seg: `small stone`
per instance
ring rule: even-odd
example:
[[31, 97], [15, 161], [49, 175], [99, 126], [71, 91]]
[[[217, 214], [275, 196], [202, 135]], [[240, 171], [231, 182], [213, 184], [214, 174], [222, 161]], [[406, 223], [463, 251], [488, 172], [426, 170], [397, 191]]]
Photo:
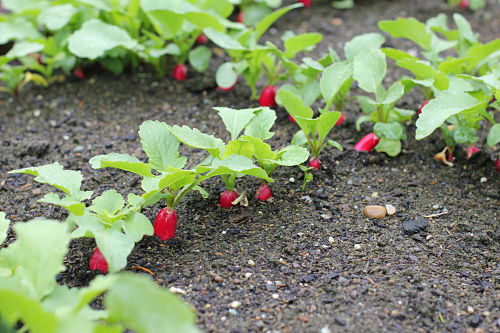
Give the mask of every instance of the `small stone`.
[[289, 180], [290, 183], [294, 183], [295, 182], [295, 178], [294, 177], [290, 177]]
[[481, 177], [480, 179], [480, 183], [484, 183], [487, 182], [487, 178], [485, 177]]
[[278, 299], [279, 298], [279, 294], [272, 294], [272, 298], [274, 299]]
[[223, 280], [224, 280], [221, 276], [218, 275], [214, 276], [214, 281], [217, 282], [223, 282]]
[[312, 203], [312, 198], [308, 195], [304, 195], [306, 196], [302, 196], [301, 199], [303, 201], [306, 203]]
[[248, 261], [248, 265], [251, 267], [255, 266], [255, 262], [251, 259], [249, 260]]
[[411, 235], [415, 234], [421, 231], [426, 229], [428, 225], [428, 220], [423, 217], [418, 217], [415, 219], [407, 220], [403, 222], [403, 230], [405, 234]]
[[386, 210], [387, 214], [391, 216], [395, 214], [396, 214], [396, 208], [393, 206], [389, 204], [387, 205], [385, 205]]
[[35, 117], [39, 117], [41, 114], [41, 110], [37, 109], [33, 111], [34, 118]]
[[329, 327], [325, 326], [326, 327], [321, 328], [320, 333], [331, 333], [331, 331]]
[[337, 317], [334, 319], [336, 324], [340, 326], [345, 326], [346, 324], [345, 320], [343, 318]]
[[361, 245], [359, 244], [355, 244], [354, 247], [355, 250], [360, 250], [361, 249]]
[[73, 152], [78, 153], [78, 152], [82, 152], [84, 149], [84, 147], [82, 146], [76, 146], [73, 150]]
[[245, 273], [245, 279], [249, 279], [252, 275], [252, 273]]
[[241, 306], [241, 302], [239, 301], [234, 301], [230, 303], [230, 307], [233, 308], [237, 308]]
[[472, 314], [473, 312], [474, 314], [474, 308], [471, 306], [467, 306], [467, 312]]
[[239, 313], [234, 309], [229, 309], [228, 312], [232, 315], [236, 315]]
[[475, 327], [474, 328], [478, 327], [481, 323], [483, 319], [481, 315], [477, 314], [473, 315], [472, 315], [469, 323], [471, 327]]
[[379, 197], [379, 193], [377, 192], [373, 192], [371, 195], [371, 197], [375, 198]]
[[187, 293], [186, 291], [180, 288], [175, 287], [171, 287], [170, 286], [169, 291], [173, 293], [182, 295], [186, 295]]
[[370, 205], [363, 208], [363, 213], [366, 217], [371, 218], [382, 218], [386, 216], [387, 212], [385, 207], [384, 206], [374, 205]]
[[334, 238], [330, 236], [328, 239], [328, 241], [330, 244], [334, 244], [335, 240]]
[[436, 210], [437, 210], [441, 208], [441, 206], [437, 204], [436, 204], [431, 207]]
[[353, 183], [352, 179], [348, 179], [347, 182], [348, 185], [352, 185]]

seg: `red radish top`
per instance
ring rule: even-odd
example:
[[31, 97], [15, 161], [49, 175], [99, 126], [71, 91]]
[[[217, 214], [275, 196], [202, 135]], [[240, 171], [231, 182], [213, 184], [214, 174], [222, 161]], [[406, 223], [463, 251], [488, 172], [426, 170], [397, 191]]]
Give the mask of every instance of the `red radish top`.
[[426, 100], [420, 105], [418, 112], [418, 114], [421, 114], [422, 112], [422, 110], [429, 102], [430, 101]]
[[84, 70], [78, 67], [73, 70], [73, 75], [80, 79], [84, 80], [86, 76], [84, 72]]
[[232, 86], [228, 87], [224, 88], [226, 87], [222, 87], [218, 86], [217, 88], [218, 90], [227, 91], [231, 91], [236, 85], [236, 84], [235, 82]]
[[495, 164], [496, 172], [500, 172], [500, 158], [496, 160]]
[[174, 237], [176, 229], [177, 221], [177, 216], [176, 211], [168, 208], [164, 208], [160, 210], [155, 219], [153, 227], [154, 227], [154, 235], [159, 236], [161, 240], [168, 240]]
[[288, 117], [291, 122], [295, 123], [296, 121], [293, 116], [292, 117], [289, 113]]
[[174, 67], [172, 75], [176, 80], [181, 81], [186, 80], [187, 76], [187, 69], [186, 65], [182, 64], [176, 64]]
[[342, 112], [340, 117], [336, 123], [336, 126], [338, 126], [342, 124], [344, 122], [345, 118], [345, 114]]
[[239, 196], [238, 192], [234, 190], [231, 191], [227, 190], [220, 194], [219, 201], [219, 206], [225, 208], [230, 208], [234, 206], [232, 202], [236, 200]]
[[89, 262], [89, 267], [92, 271], [97, 270], [104, 274], [108, 272], [108, 264], [106, 260], [100, 251], [98, 247], [97, 246], [94, 250]]
[[459, 4], [459, 6], [461, 9], [465, 9], [469, 8], [469, 0], [461, 0]]
[[355, 150], [359, 151], [363, 151], [370, 152], [377, 145], [380, 140], [374, 133], [370, 133], [366, 135], [362, 138], [362, 139], [358, 141], [354, 147]]
[[262, 183], [256, 193], [256, 198], [261, 201], [265, 201], [269, 200], [272, 196], [272, 192], [267, 183]]
[[479, 150], [476, 146], [472, 145], [471, 145], [466, 148], [466, 158], [467, 160], [471, 158], [474, 154], [476, 154]]
[[313, 158], [309, 161], [308, 165], [313, 168], [317, 170], [321, 169], [320, 168], [321, 163], [319, 159], [317, 158]]
[[299, 0], [299, 2], [301, 2], [306, 8], [311, 6], [311, 2], [313, 1], [309, 0]]
[[206, 44], [208, 43], [208, 39], [204, 34], [200, 34], [200, 36], [199, 34], [196, 40], [196, 43], [201, 44]]
[[277, 91], [277, 87], [272, 85], [267, 85], [269, 86], [265, 86], [261, 93], [259, 98], [259, 102], [260, 106], [274, 107], [276, 104], [275, 98]]
[[244, 19], [243, 14], [244, 13], [240, 11], [237, 15], [236, 18], [236, 22], [241, 23], [243, 23]]

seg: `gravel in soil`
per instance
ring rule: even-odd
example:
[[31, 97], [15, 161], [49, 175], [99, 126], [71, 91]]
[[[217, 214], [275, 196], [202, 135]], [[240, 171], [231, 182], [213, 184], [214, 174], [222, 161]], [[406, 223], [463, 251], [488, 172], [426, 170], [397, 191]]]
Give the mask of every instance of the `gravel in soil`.
[[[347, 149], [343, 152], [328, 150], [322, 158], [323, 166], [305, 192], [298, 192], [302, 176], [297, 169], [279, 169], [271, 187], [275, 195], [271, 202], [261, 203], [250, 195], [250, 206], [224, 210], [216, 206], [217, 194], [224, 189], [221, 181], [215, 179], [206, 185], [212, 196], [206, 201], [192, 194], [178, 207], [179, 225], [175, 239], [164, 242], [150, 236], [139, 243], [129, 259], [128, 271], [139, 265], [152, 271], [154, 280], [162, 286], [179, 288], [185, 291], [184, 299], [193, 305], [199, 315], [199, 326], [209, 332], [248, 332], [271, 331], [289, 332], [370, 331], [412, 332], [419, 331], [500, 332], [499, 181], [488, 152], [482, 152], [466, 163], [460, 151], [454, 168], [438, 165], [431, 157], [444, 146], [438, 135], [417, 143], [411, 139], [405, 145], [402, 154], [394, 159], [375, 153], [359, 153], [350, 149], [362, 134], [354, 131], [354, 120], [360, 112], [354, 103], [347, 110], [347, 122], [334, 135]], [[214, 66], [207, 75], [195, 75], [182, 84], [169, 79], [158, 80], [141, 70], [118, 78], [106, 73], [91, 72], [88, 80], [80, 81], [73, 79], [46, 89], [30, 87], [16, 99], [0, 96], [0, 208], [15, 222], [40, 217], [64, 219], [64, 210], [36, 202], [50, 188], [36, 183], [29, 175], [6, 175], [8, 170], [58, 161], [66, 167], [83, 171], [85, 180], [84, 189], [100, 193], [113, 187], [123, 193], [140, 193], [139, 178], [114, 170], [92, 170], [87, 161], [95, 155], [112, 152], [124, 152], [144, 158], [137, 135], [138, 126], [146, 119], [157, 119], [171, 124], [188, 125], [218, 136], [228, 138], [212, 106], [249, 107], [249, 89], [240, 83], [232, 92], [217, 91], [213, 80]], [[315, 4], [311, 9], [294, 11], [271, 30], [268, 38], [275, 41], [283, 31], [290, 29], [296, 32], [318, 31], [325, 34], [325, 40], [314, 54], [318, 55], [329, 47], [340, 50], [344, 42], [358, 34], [377, 30], [376, 21], [411, 15], [423, 20], [446, 10], [443, 1], [361, 1], [354, 10], [342, 12], [331, 9], [327, 3]], [[88, 270], [88, 260], [94, 245], [92, 240], [75, 240], [66, 259], [67, 270], [57, 278], [69, 286], [85, 286], [96, 275]], [[492, 2], [487, 11], [466, 14], [484, 41], [493, 39], [499, 28], [500, 7]], [[297, 128], [281, 110], [273, 147], [284, 146]], [[396, 207], [396, 214], [380, 219], [367, 219], [361, 211], [366, 205], [388, 205]], [[260, 184], [254, 178], [238, 182], [238, 190], [254, 193]], [[405, 107], [416, 109], [421, 97], [413, 94], [404, 99]], [[203, 158], [203, 154], [183, 148], [194, 164]], [[145, 212], [152, 221], [161, 206], [147, 208]], [[413, 47], [402, 40], [388, 40], [390, 44], [404, 48]]]

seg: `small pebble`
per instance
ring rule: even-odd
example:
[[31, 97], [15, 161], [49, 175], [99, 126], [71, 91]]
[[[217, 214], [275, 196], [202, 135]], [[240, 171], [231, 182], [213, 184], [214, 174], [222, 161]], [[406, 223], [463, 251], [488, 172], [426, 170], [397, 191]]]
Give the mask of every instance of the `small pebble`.
[[185, 295], [187, 294], [186, 291], [180, 288], [175, 287], [171, 287], [170, 286], [169, 291], [176, 294]]
[[241, 306], [241, 302], [239, 301], [234, 301], [230, 303], [230, 307], [233, 308], [237, 308]]
[[328, 239], [328, 241], [331, 245], [332, 244], [336, 241], [335, 240], [334, 238], [330, 236]]
[[252, 275], [252, 273], [245, 273], [245, 279], [249, 279]]
[[326, 327], [321, 328], [320, 333], [331, 333], [331, 332], [330, 328], [325, 326]]
[[480, 179], [480, 183], [484, 183], [487, 182], [487, 178], [485, 177], [481, 177]]
[[272, 298], [274, 299], [278, 299], [279, 298], [279, 294], [272, 294]]
[[248, 265], [251, 267], [255, 266], [255, 262], [251, 259], [249, 260], [248, 261]]
[[467, 306], [467, 312], [472, 314], [473, 312], [474, 314], [474, 308], [471, 306]]
[[394, 206], [387, 204], [389, 205], [385, 205], [386, 210], [387, 214], [391, 216], [395, 214], [396, 214], [396, 208]]
[[371, 195], [371, 197], [375, 198], [379, 197], [379, 193], [377, 192], [373, 192]]
[[359, 244], [355, 244], [354, 247], [355, 250], [360, 250], [361, 249], [361, 245]]
[[366, 217], [371, 218], [382, 218], [386, 216], [387, 212], [385, 207], [384, 206], [374, 205], [370, 205], [363, 208], [363, 213]]
[[293, 177], [289, 178], [289, 182], [292, 183], [296, 182], [295, 181], [295, 179], [296, 178]]
[[239, 313], [234, 309], [229, 309], [228, 312], [232, 315], [236, 315]]

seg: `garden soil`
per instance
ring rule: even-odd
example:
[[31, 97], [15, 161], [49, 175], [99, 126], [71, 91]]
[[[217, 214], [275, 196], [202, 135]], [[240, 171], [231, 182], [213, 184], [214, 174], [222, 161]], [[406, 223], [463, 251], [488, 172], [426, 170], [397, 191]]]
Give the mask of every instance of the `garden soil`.
[[[346, 149], [341, 152], [330, 148], [321, 157], [323, 165], [305, 191], [299, 191], [303, 176], [297, 168], [279, 169], [271, 186], [275, 196], [271, 202], [261, 204], [253, 196], [260, 183], [255, 179], [244, 179], [237, 184], [239, 191], [248, 193], [249, 206], [227, 210], [217, 207], [217, 194], [224, 189], [220, 179], [207, 183], [206, 188], [212, 195], [206, 200], [193, 193], [178, 206], [179, 223], [176, 238], [165, 242], [148, 236], [138, 244], [130, 257], [126, 270], [146, 274], [140, 267], [146, 268], [159, 286], [181, 288], [185, 294], [181, 295], [197, 312], [200, 328], [208, 332], [500, 332], [500, 266], [499, 181], [492, 159], [495, 153], [486, 147], [470, 161], [465, 161], [463, 150], [458, 150], [454, 167], [443, 166], [431, 158], [445, 145], [437, 134], [418, 143], [413, 139], [414, 127], [409, 129], [409, 139], [398, 158], [376, 153], [358, 153], [351, 147], [369, 128], [356, 132], [354, 122], [361, 112], [354, 101], [347, 109], [347, 121], [332, 134]], [[140, 193], [139, 178], [118, 170], [92, 170], [87, 161], [95, 155], [113, 152], [129, 153], [145, 159], [137, 134], [138, 127], [144, 120], [157, 119], [171, 124], [188, 125], [224, 138], [228, 136], [212, 106], [243, 108], [256, 105], [243, 81], [231, 92], [218, 91], [213, 80], [215, 68], [223, 60], [217, 57], [206, 75], [192, 73], [186, 82], [154, 78], [143, 68], [119, 77], [90, 68], [86, 81], [70, 78], [47, 89], [30, 86], [17, 97], [0, 96], [0, 210], [15, 222], [41, 217], [64, 220], [64, 210], [36, 202], [52, 188], [34, 182], [31, 176], [5, 173], [12, 169], [58, 162], [68, 168], [82, 171], [85, 179], [83, 189], [100, 193], [113, 187], [123, 193]], [[339, 52], [345, 42], [358, 34], [377, 31], [376, 21], [404, 16], [413, 16], [424, 20], [441, 12], [451, 14], [442, 1], [361, 1], [352, 11], [333, 10], [328, 3], [313, 4], [312, 8], [293, 11], [272, 28], [267, 38], [276, 42], [285, 30], [322, 33], [326, 38], [312, 54], [317, 58], [331, 46]], [[65, 262], [67, 270], [58, 276], [59, 281], [70, 286], [85, 286], [97, 274], [88, 270], [88, 263], [94, 244], [91, 239], [73, 241]], [[497, 37], [500, 30], [500, 6], [493, 1], [485, 12], [465, 13], [484, 42]], [[279, 115], [271, 145], [278, 148], [288, 143], [297, 127], [288, 121], [285, 111], [278, 110]], [[367, 219], [361, 209], [369, 204], [394, 205], [397, 213], [381, 219]], [[410, 236], [403, 231], [403, 224], [428, 215], [428, 228]], [[416, 91], [405, 98], [400, 107], [417, 109], [422, 100]], [[204, 154], [183, 148], [193, 164], [201, 160]], [[413, 47], [411, 43], [389, 39], [388, 44], [408, 50]], [[145, 213], [152, 221], [161, 206], [147, 208]]]

